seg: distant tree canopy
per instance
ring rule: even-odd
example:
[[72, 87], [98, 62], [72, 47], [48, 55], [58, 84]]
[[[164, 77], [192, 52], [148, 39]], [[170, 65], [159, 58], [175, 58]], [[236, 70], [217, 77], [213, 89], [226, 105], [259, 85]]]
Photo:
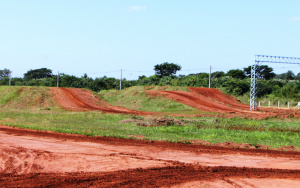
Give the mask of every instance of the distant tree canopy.
[[297, 80], [297, 78], [293, 72], [290, 70], [285, 73], [280, 74], [276, 76], [277, 79], [288, 80], [294, 80], [295, 78], [295, 76]]
[[139, 76], [138, 79], [139, 80], [141, 80], [147, 78], [145, 75], [141, 75], [143, 76]]
[[[258, 77], [258, 78], [262, 78], [268, 80], [269, 80], [275, 77], [276, 74], [273, 72], [273, 68], [269, 67], [266, 65], [262, 65], [258, 67], [258, 73], [257, 71]], [[246, 67], [248, 68], [244, 68], [245, 75], [248, 77], [251, 77], [251, 66]]]
[[161, 77], [166, 76], [170, 76], [174, 74], [176, 74], [177, 71], [181, 70], [181, 66], [173, 63], [164, 62], [163, 64], [158, 64], [154, 66], [155, 74], [156, 75], [161, 78]]
[[30, 70], [26, 73], [24, 75], [24, 79], [26, 80], [37, 79], [51, 77], [53, 76], [52, 71], [52, 70], [46, 68], [43, 68], [39, 69]]
[[299, 80], [300, 80], [300, 73], [298, 73], [295, 77], [294, 79]]
[[244, 79], [246, 76], [244, 72], [244, 71], [237, 69], [233, 69], [235, 70], [229, 70], [226, 75], [229, 76], [231, 76], [233, 78], [240, 79]]
[[225, 76], [225, 73], [222, 71], [215, 71], [217, 72], [213, 72], [211, 75], [211, 78], [219, 78]]
[[5, 68], [6, 69], [0, 70], [0, 79], [5, 77], [9, 77], [11, 73], [11, 71], [10, 70]]

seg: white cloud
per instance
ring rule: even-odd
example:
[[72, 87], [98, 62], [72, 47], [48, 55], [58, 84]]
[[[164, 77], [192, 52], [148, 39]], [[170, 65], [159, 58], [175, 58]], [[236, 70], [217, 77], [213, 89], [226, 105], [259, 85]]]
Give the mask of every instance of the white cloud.
[[300, 21], [300, 16], [291, 18], [290, 19], [289, 21], [292, 22], [296, 21]]
[[147, 7], [145, 6], [136, 5], [134, 6], [130, 6], [129, 9], [131, 11], [143, 11], [147, 9]]

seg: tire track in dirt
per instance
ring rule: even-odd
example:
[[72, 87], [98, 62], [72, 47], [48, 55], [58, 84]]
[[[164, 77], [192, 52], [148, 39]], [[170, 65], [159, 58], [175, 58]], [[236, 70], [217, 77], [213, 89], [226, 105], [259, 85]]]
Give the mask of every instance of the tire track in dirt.
[[24, 174], [26, 173], [39, 172], [43, 167], [37, 164], [36, 161], [39, 160], [46, 160], [51, 157], [49, 152], [34, 150], [30, 150], [20, 147], [11, 147], [3, 148], [3, 146], [1, 147], [0, 162], [1, 162], [0, 169], [0, 173]]
[[[237, 187], [244, 185], [261, 185], [257, 183], [262, 179], [267, 182], [283, 182], [294, 187], [300, 182], [300, 156], [298, 152], [288, 152], [269, 150], [241, 149], [199, 145], [162, 142], [151, 142], [142, 140], [96, 137], [91, 137], [80, 135], [72, 135], [42, 131], [29, 130], [0, 126], [0, 152], [5, 153], [6, 157], [0, 157], [0, 166], [3, 167], [9, 161], [24, 160], [22, 169], [12, 163], [0, 171], [0, 187], [17, 187], [21, 185], [27, 187], [45, 187], [49, 186], [60, 187], [148, 187], [187, 187], [191, 185], [215, 185]], [[39, 163], [38, 169], [33, 167]], [[24, 165], [28, 161], [28, 168]]]
[[28, 174], [19, 175], [7, 174], [0, 176], [0, 187], [17, 187], [21, 185], [27, 187], [45, 187], [49, 186], [54, 187], [191, 187], [184, 185], [190, 182], [195, 185], [192, 187], [201, 187], [204, 183], [210, 185], [218, 181], [218, 187], [223, 187], [230, 182], [231, 187], [240, 187], [241, 179], [245, 182], [245, 180], [249, 180], [243, 185], [255, 185], [257, 180], [262, 180], [267, 186], [260, 186], [263, 184], [260, 184], [256, 187], [270, 187], [273, 181], [285, 180], [293, 186], [288, 186], [288, 184], [280, 184], [273, 187], [297, 187], [300, 182], [300, 170], [284, 170], [264, 169], [227, 167], [207, 167], [196, 165], [182, 165], [159, 168], [133, 169], [124, 171], [120, 171], [99, 173], [68, 173], [58, 174], [50, 173]]

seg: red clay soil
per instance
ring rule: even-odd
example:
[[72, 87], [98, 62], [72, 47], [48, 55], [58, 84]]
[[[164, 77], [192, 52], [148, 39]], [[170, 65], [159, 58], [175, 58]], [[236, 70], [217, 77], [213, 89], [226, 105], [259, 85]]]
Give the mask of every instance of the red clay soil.
[[152, 142], [141, 140], [82, 136], [30, 130], [0, 126], [0, 187], [300, 187], [300, 156], [298, 152], [288, 152], [258, 149], [242, 149], [190, 144], [169, 143], [156, 141]]
[[195, 93], [207, 98], [209, 98], [222, 103], [235, 107], [244, 109], [249, 110], [250, 106], [243, 103], [242, 103], [235, 98], [231, 96], [229, 96], [220, 91], [220, 90], [212, 88], [205, 88], [199, 87], [200, 88], [191, 87], [187, 88], [193, 93]]
[[[194, 88], [190, 87], [190, 92], [177, 91], [149, 90], [145, 91], [155, 96], [159, 94], [176, 101], [193, 107], [205, 112], [215, 112], [218, 114], [198, 114], [194, 116], [217, 116], [230, 118], [233, 117], [243, 117], [259, 119], [270, 117], [279, 117], [283, 118], [292, 117], [300, 117], [300, 110], [288, 110], [265, 108], [260, 108], [259, 111], [250, 111], [249, 106], [240, 102], [236, 99], [223, 93], [217, 89], [199, 88]], [[152, 112], [147, 112], [132, 110], [118, 106], [113, 106], [105, 102], [94, 95], [88, 90], [84, 89], [68, 88], [51, 88], [50, 91], [54, 98], [62, 107], [62, 108], [74, 111], [86, 111], [97, 110], [110, 113], [119, 113], [141, 115], [153, 115], [158, 113]], [[174, 114], [174, 116], [184, 116], [184, 114]]]
[[101, 100], [94, 95], [88, 90], [84, 89], [70, 88], [54, 88], [54, 87], [50, 89], [50, 91], [53, 95], [54, 98], [63, 108], [68, 109], [74, 111], [84, 111], [97, 110], [110, 113], [121, 113], [128, 114], [145, 115], [149, 115], [154, 113], [152, 113], [132, 110], [122, 107], [117, 106], [113, 106]]
[[238, 112], [242, 112], [246, 113], [248, 111], [241, 109], [235, 108], [222, 103], [218, 101], [212, 100], [211, 98], [205, 97], [202, 96], [194, 93], [189, 92], [177, 91], [166, 91], [150, 90], [146, 92], [148, 92], [152, 94], [158, 93], [177, 101], [188, 105], [203, 110], [201, 111], [218, 112], [225, 113]]
[[[279, 117], [283, 118], [292, 117], [300, 117], [300, 110], [287, 110], [279, 109], [263, 108], [259, 108], [258, 111], [251, 111], [249, 106], [240, 102], [236, 99], [232, 97], [227, 95], [216, 89], [201, 88], [196, 88], [188, 87], [191, 92], [177, 91], [149, 90], [145, 91], [155, 96], [159, 94], [166, 97], [176, 101], [190, 106], [206, 112], [216, 112], [220, 113], [220, 116], [229, 117], [243, 117], [261, 119], [269, 117]], [[198, 115], [201, 116], [201, 114]]]

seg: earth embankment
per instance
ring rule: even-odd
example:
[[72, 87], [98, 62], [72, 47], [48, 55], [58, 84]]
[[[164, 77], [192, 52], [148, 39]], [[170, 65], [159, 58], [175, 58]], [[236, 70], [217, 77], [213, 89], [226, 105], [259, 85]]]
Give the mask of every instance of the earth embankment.
[[85, 89], [71, 88], [51, 88], [50, 92], [51, 92], [55, 100], [63, 107], [70, 110], [76, 111], [80, 111], [97, 110], [110, 113], [121, 113], [128, 114], [145, 115], [149, 115], [154, 113], [143, 112], [141, 111], [131, 110], [123, 107], [117, 106], [113, 106], [109, 104], [102, 100], [101, 100], [91, 93], [91, 91]]
[[[176, 101], [183, 104], [196, 108], [200, 111], [218, 113], [225, 117], [243, 117], [260, 119], [270, 117], [279, 117], [283, 118], [292, 117], [300, 117], [300, 111], [298, 110], [273, 109], [267, 108], [260, 108], [259, 111], [250, 111], [248, 105], [242, 103], [235, 98], [227, 95], [217, 89], [197, 88], [189, 87], [190, 92], [182, 91], [150, 90], [143, 91], [149, 93], [154, 97], [160, 95]], [[134, 110], [119, 106], [114, 106], [100, 99], [89, 91], [85, 89], [69, 88], [51, 88], [50, 90], [54, 98], [63, 108], [75, 111], [97, 110], [110, 113], [119, 113], [141, 115], [153, 115], [157, 112], [150, 112]], [[196, 114], [199, 116], [203, 116], [205, 114]], [[176, 115], [185, 115], [183, 114], [173, 114]], [[210, 114], [213, 116], [217, 114]], [[209, 116], [207, 113], [205, 116]]]

